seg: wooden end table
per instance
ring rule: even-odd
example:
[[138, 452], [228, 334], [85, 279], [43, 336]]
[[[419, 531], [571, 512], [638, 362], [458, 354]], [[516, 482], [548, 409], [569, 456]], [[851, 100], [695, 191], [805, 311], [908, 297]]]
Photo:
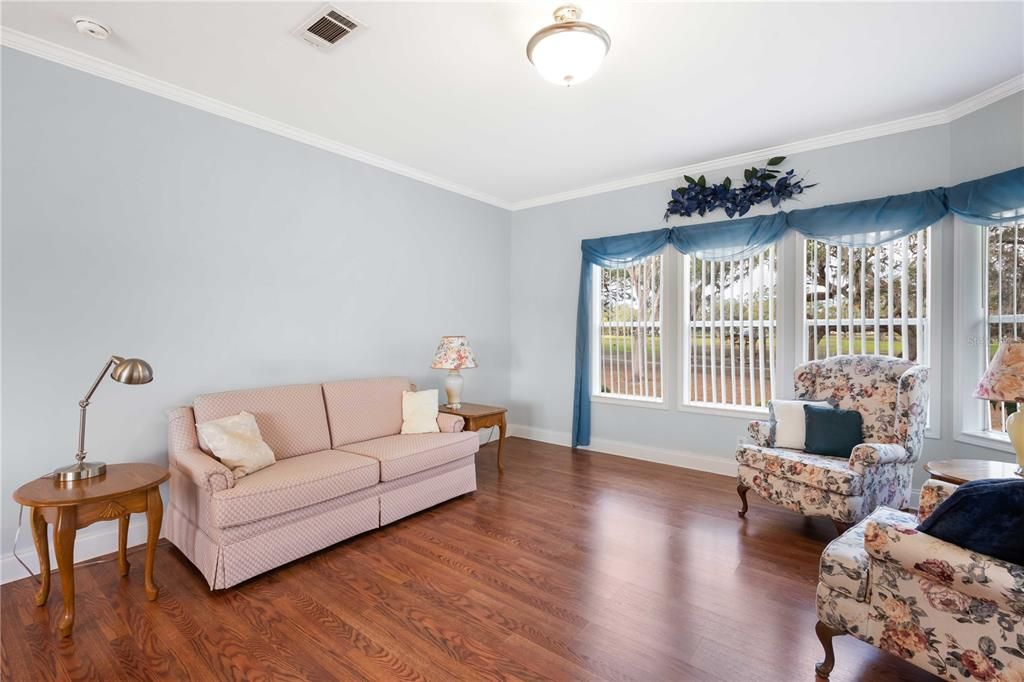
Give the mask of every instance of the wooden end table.
[[31, 508], [31, 526], [40, 568], [41, 585], [36, 595], [37, 606], [46, 604], [50, 587], [50, 559], [47, 535], [47, 524], [52, 524], [56, 558], [62, 587], [64, 611], [58, 625], [61, 637], [71, 636], [75, 615], [74, 546], [77, 530], [98, 521], [117, 519], [119, 523], [118, 544], [118, 565], [121, 576], [127, 575], [130, 566], [125, 555], [130, 513], [146, 513], [148, 526], [144, 578], [148, 600], [156, 600], [159, 591], [153, 580], [153, 567], [157, 542], [161, 528], [163, 505], [158, 486], [171, 476], [165, 468], [149, 463], [109, 464], [105, 474], [94, 478], [62, 483], [49, 476], [34, 480], [18, 488], [13, 495], [14, 501]]
[[502, 458], [503, 444], [506, 434], [506, 417], [507, 409], [503, 407], [463, 402], [456, 408], [443, 405], [439, 406], [439, 412], [460, 416], [464, 419], [465, 423], [464, 429], [468, 431], [479, 431], [480, 429], [497, 426], [499, 430], [497, 461], [499, 473], [503, 473], [503, 462]]
[[930, 474], [931, 478], [959, 485], [970, 481], [984, 479], [999, 479], [1022, 478], [1016, 471], [1017, 467], [1015, 463], [986, 460], [966, 459], [952, 459], [925, 462], [924, 469]]

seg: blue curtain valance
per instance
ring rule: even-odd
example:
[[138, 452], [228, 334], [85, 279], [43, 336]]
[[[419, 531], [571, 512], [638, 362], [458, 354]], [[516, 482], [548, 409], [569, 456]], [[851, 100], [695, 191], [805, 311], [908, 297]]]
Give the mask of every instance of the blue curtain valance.
[[590, 379], [592, 287], [591, 266], [613, 267], [624, 266], [658, 252], [669, 244], [680, 252], [711, 260], [729, 261], [748, 257], [760, 252], [793, 230], [807, 237], [843, 246], [858, 247], [879, 245], [902, 237], [934, 224], [951, 211], [966, 222], [979, 225], [992, 225], [1024, 219], [1024, 166], [1012, 170], [945, 188], [940, 188], [887, 197], [760, 216], [654, 230], [623, 235], [583, 240], [577, 320], [576, 357], [572, 435], [573, 447], [590, 443]]
[[950, 210], [965, 222], [981, 225], [992, 225], [1017, 221], [1024, 217], [1024, 166], [977, 180], [965, 182], [945, 190]]
[[794, 210], [787, 215], [787, 225], [805, 237], [843, 246], [856, 247], [874, 246], [906, 236], [936, 223], [949, 212], [944, 192], [941, 188], [882, 198], [832, 205], [818, 208]]

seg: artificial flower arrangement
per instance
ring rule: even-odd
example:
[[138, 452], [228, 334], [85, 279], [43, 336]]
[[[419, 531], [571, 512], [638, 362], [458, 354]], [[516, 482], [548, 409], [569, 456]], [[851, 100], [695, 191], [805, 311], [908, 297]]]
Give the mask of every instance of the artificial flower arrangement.
[[804, 185], [804, 178], [795, 176], [795, 170], [782, 171], [777, 168], [787, 157], [774, 157], [769, 159], [764, 167], [753, 167], [744, 170], [744, 183], [734, 188], [730, 177], [726, 177], [721, 183], [708, 185], [704, 175], [695, 179], [689, 176], [683, 176], [688, 185], [673, 190], [665, 214], [666, 221], [673, 215], [689, 217], [695, 214], [702, 216], [721, 207], [729, 217], [743, 216], [755, 205], [768, 201], [775, 208], [783, 201], [802, 193], [817, 184]]

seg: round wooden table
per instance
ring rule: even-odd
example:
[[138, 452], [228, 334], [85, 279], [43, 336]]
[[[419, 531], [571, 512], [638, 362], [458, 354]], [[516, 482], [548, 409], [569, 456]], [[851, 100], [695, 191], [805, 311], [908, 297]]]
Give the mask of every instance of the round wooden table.
[[51, 476], [36, 479], [18, 488], [13, 495], [14, 501], [31, 508], [31, 525], [39, 562], [41, 584], [36, 596], [36, 605], [44, 605], [50, 593], [50, 569], [47, 524], [52, 524], [56, 558], [62, 586], [64, 611], [58, 625], [61, 637], [71, 635], [75, 614], [74, 545], [77, 530], [98, 521], [118, 519], [119, 523], [118, 564], [121, 576], [128, 575], [129, 565], [125, 556], [130, 513], [146, 513], [148, 529], [144, 575], [146, 594], [151, 601], [157, 599], [158, 589], [153, 580], [153, 568], [156, 546], [161, 526], [163, 506], [158, 486], [169, 478], [169, 472], [161, 466], [145, 463], [109, 464], [105, 474], [93, 478], [61, 483]]
[[925, 470], [935, 479], [959, 485], [970, 481], [984, 479], [995, 479], [1022, 478], [1016, 471], [1017, 467], [1016, 463], [986, 460], [964, 459], [927, 461], [924, 466]]

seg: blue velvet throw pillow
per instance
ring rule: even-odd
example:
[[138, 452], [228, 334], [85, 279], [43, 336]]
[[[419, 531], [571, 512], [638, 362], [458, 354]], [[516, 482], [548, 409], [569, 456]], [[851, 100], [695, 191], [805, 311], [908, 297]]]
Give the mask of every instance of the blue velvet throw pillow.
[[805, 451], [810, 453], [838, 457], [849, 458], [854, 447], [863, 442], [863, 419], [859, 411], [807, 404], [804, 408], [805, 418]]
[[961, 485], [951, 496], [938, 505], [931, 515], [918, 526], [917, 530], [965, 549], [1019, 565], [1024, 565], [1024, 478], [1020, 479], [986, 479], [971, 481]]

